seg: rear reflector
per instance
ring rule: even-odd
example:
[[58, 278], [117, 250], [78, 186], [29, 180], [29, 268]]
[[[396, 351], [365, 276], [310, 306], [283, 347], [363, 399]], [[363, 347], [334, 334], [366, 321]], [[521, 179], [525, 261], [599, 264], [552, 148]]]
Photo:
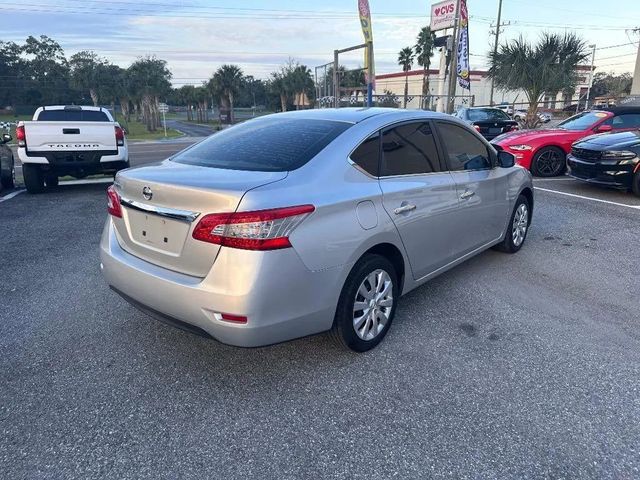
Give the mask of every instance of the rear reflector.
[[116, 192], [115, 187], [112, 185], [107, 188], [108, 209], [108, 213], [113, 216], [118, 218], [122, 218], [122, 211], [121, 207], [119, 194]]
[[234, 323], [247, 323], [248, 319], [244, 316], [233, 315], [224, 313], [223, 312], [220, 316], [221, 320]]
[[216, 214], [210, 214], [203, 217], [196, 226], [192, 235], [194, 239], [227, 247], [249, 250], [272, 250], [292, 247], [288, 237], [299, 224], [316, 209], [313, 205], [297, 206], [257, 211]]
[[26, 134], [24, 125], [20, 125], [16, 127], [16, 138], [18, 142], [18, 146], [21, 147], [25, 147], [26, 145]]

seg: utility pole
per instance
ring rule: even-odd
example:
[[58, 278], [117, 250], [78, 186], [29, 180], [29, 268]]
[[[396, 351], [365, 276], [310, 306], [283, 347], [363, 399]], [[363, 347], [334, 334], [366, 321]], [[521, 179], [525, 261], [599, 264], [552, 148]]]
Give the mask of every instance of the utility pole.
[[[499, 0], [497, 19], [497, 23], [495, 35], [494, 47], [493, 51], [494, 57], [497, 53], [499, 42], [499, 36], [501, 24], [501, 20], [502, 0]], [[490, 101], [489, 103], [491, 107], [495, 103], [493, 102], [494, 96], [494, 81], [492, 77], [491, 81], [490, 96]]]
[[[634, 73], [632, 85], [631, 90], [631, 95], [640, 95], [640, 44], [639, 44]], [[636, 28], [638, 29], [634, 29], [634, 32], [640, 32], [640, 28]]]
[[586, 97], [585, 109], [586, 111], [589, 107], [590, 91], [592, 87], [593, 83], [593, 73], [595, 56], [596, 50], [596, 44], [592, 44], [588, 46], [592, 48], [591, 66], [590, 64], [589, 81]]
[[453, 31], [453, 36], [452, 40], [453, 46], [449, 72], [449, 83], [447, 97], [447, 103], [445, 107], [445, 113], [453, 113], [453, 106], [455, 102], [455, 96], [457, 77], [457, 61], [458, 39], [458, 31], [460, 15], [460, 0], [456, 0], [456, 10]]

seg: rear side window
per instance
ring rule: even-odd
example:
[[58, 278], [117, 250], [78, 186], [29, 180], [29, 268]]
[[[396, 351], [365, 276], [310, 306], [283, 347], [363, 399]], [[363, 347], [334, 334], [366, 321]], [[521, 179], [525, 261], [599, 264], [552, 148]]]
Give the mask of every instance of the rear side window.
[[105, 112], [90, 110], [44, 110], [39, 113], [37, 120], [40, 121], [50, 121], [73, 122], [110, 122], [109, 118]]
[[510, 120], [507, 114], [501, 110], [492, 108], [486, 109], [468, 109], [468, 116], [469, 120], [474, 121], [499, 121]]
[[605, 122], [611, 124], [613, 128], [620, 129], [627, 129], [640, 128], [640, 114], [620, 114]]
[[473, 170], [490, 169], [491, 165], [488, 148], [485, 144], [474, 135], [462, 127], [448, 123], [438, 122], [438, 131], [447, 153], [447, 166], [450, 171]]
[[373, 176], [379, 176], [379, 160], [380, 146], [379, 141], [380, 137], [378, 132], [363, 142], [360, 146], [357, 147], [351, 155], [351, 160], [368, 173]]
[[226, 169], [254, 171], [288, 171], [297, 169], [307, 163], [337, 137], [352, 125], [348, 123], [325, 120], [283, 118], [274, 117], [251, 120], [215, 134], [193, 147], [175, 156], [172, 160], [179, 163]]
[[421, 122], [401, 125], [382, 132], [382, 155], [381, 176], [418, 174], [440, 172], [439, 160], [432, 131], [428, 123]]

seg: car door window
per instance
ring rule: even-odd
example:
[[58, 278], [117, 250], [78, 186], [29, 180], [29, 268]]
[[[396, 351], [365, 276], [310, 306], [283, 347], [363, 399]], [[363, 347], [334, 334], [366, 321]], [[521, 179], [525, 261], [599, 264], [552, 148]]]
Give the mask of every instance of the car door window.
[[438, 122], [438, 130], [442, 142], [447, 153], [446, 158], [448, 168], [450, 171], [473, 170], [491, 169], [491, 162], [488, 148], [483, 142], [465, 129], [459, 126], [450, 123]]
[[397, 126], [384, 131], [381, 138], [382, 148], [381, 176], [407, 175], [416, 174], [433, 173], [441, 171], [434, 137], [429, 123], [423, 122], [417, 122]]
[[379, 160], [380, 146], [379, 141], [380, 137], [378, 132], [367, 139], [354, 150], [350, 157], [353, 162], [366, 172], [373, 176], [379, 176]]
[[614, 129], [629, 129], [640, 128], [640, 114], [622, 114], [616, 116], [611, 119], [611, 124]]

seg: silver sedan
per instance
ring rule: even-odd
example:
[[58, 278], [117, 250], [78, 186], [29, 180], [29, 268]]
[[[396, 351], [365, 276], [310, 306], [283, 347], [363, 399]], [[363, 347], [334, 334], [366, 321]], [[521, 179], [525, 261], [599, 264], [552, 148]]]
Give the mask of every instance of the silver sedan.
[[384, 109], [322, 109], [272, 115], [252, 120], [222, 131], [160, 163], [120, 171], [108, 192], [108, 216], [101, 243], [101, 266], [108, 285], [133, 305], [161, 320], [235, 346], [250, 347], [266, 345], [327, 331], [348, 348], [364, 352], [376, 346], [389, 331], [400, 296], [491, 246], [509, 253], [517, 252], [525, 241], [533, 211], [533, 187], [529, 171], [514, 165], [513, 155], [496, 149], [464, 123], [450, 116], [431, 112]]

